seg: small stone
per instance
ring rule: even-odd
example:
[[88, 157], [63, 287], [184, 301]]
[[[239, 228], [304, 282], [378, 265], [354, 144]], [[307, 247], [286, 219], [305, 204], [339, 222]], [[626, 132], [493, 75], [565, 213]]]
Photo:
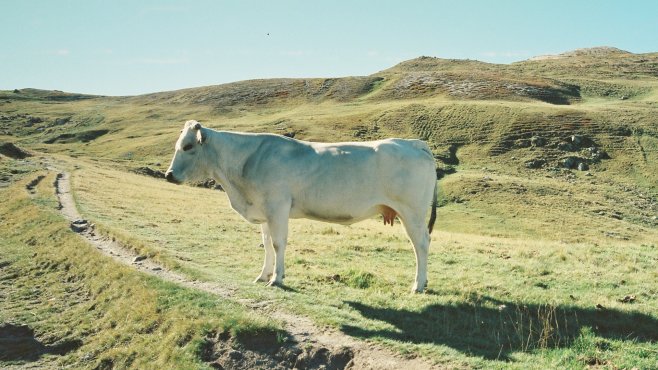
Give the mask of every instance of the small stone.
[[133, 263], [139, 262], [145, 260], [147, 257], [144, 255], [140, 255], [136, 256], [133, 260]]
[[84, 231], [88, 229], [89, 225], [87, 221], [85, 220], [79, 219], [72, 222], [71, 221], [70, 227], [74, 232], [79, 233]]
[[621, 301], [619, 302], [626, 303], [631, 303], [635, 301], [636, 300], [636, 296], [634, 295], [628, 295], [619, 300]]
[[543, 159], [533, 159], [525, 162], [525, 167], [531, 169], [537, 169], [543, 167], [546, 163], [547, 162]]
[[541, 147], [546, 145], [547, 144], [547, 140], [546, 139], [542, 137], [535, 136], [530, 139], [530, 141], [531, 145], [537, 147]]
[[62, 118], [56, 118], [54, 122], [54, 125], [62, 125], [68, 123], [70, 121], [71, 117], [66, 117]]
[[150, 270], [155, 271], [161, 271], [162, 269], [162, 267], [157, 266], [155, 267], [154, 267]]
[[564, 159], [563, 158], [562, 163], [563, 167], [569, 169], [575, 168], [577, 165], [577, 160], [573, 157], [568, 157]]
[[583, 140], [583, 138], [581, 136], [577, 135], [572, 135], [571, 138], [572, 143], [577, 146], [579, 146]]
[[238, 351], [234, 350], [232, 350], [228, 353], [228, 357], [232, 359], [233, 360], [239, 361], [240, 360], [244, 357], [242, 353]]
[[574, 149], [571, 143], [565, 142], [559, 142], [557, 146], [558, 150], [565, 151], [573, 151]]

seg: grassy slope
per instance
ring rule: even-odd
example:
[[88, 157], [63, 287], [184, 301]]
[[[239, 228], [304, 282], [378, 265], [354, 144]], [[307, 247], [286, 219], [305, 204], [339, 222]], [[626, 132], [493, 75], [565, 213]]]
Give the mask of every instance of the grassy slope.
[[[656, 282], [656, 197], [658, 193], [658, 136], [655, 119], [658, 102], [655, 54], [631, 55], [616, 52], [498, 66], [484, 63], [419, 58], [361, 79], [254, 81], [129, 98], [97, 98], [63, 103], [5, 94], [11, 103], [0, 103], [4, 115], [26, 113], [44, 117], [45, 122], [24, 128], [19, 117], [8, 124], [20, 143], [34, 149], [80, 157], [73, 184], [83, 213], [113, 234], [155, 254], [168, 265], [203, 279], [219, 280], [238, 287], [242, 295], [275, 301], [354, 335], [383, 342], [403, 352], [418, 352], [452, 366], [579, 367], [600, 364], [622, 367], [655, 367], [658, 297], [652, 282]], [[313, 140], [364, 140], [390, 136], [419, 137], [428, 140], [441, 158], [456, 144], [456, 173], [441, 181], [442, 201], [430, 266], [430, 295], [410, 298], [406, 292], [413, 275], [413, 255], [400, 227], [385, 228], [375, 219], [348, 228], [304, 221], [292, 222], [287, 282], [293, 291], [272, 291], [248, 283], [257, 273], [262, 259], [257, 228], [245, 223], [228, 209], [225, 197], [207, 190], [173, 186], [124, 171], [142, 165], [165, 169], [181, 123], [193, 117], [215, 128], [280, 133], [295, 132], [298, 138]], [[541, 135], [553, 145], [575, 134], [586, 135], [613, 158], [592, 165], [592, 175], [552, 168], [562, 157], [581, 153], [560, 152], [551, 147], [517, 147], [515, 141]], [[45, 139], [101, 128], [110, 132], [88, 143], [42, 144]], [[525, 161], [540, 158], [548, 160], [547, 169], [526, 170]], [[35, 131], [61, 117], [72, 117], [68, 122]], [[637, 296], [635, 304], [622, 304], [618, 300], [627, 294]], [[519, 93], [529, 86], [545, 95]], [[594, 309], [596, 303], [608, 308], [605, 312]], [[570, 105], [548, 104], [547, 98]], [[579, 85], [578, 95], [570, 86]]]
[[[247, 224], [231, 211], [224, 195], [212, 190], [173, 186], [163, 182], [83, 163], [73, 178], [83, 212], [115, 234], [127, 233], [175, 260], [181, 270], [200, 279], [223, 282], [236, 288], [241, 296], [271, 301], [357, 336], [380, 340], [402, 351], [423, 353], [436, 361], [469, 366], [500, 366], [499, 360], [514, 360], [520, 368], [535, 364], [543, 366], [578, 366], [581, 354], [572, 347], [579, 341], [605, 342], [609, 349], [596, 355], [599, 361], [614, 361], [615, 365], [629, 364], [650, 365], [652, 360], [639, 360], [638, 353], [647, 354], [658, 348], [646, 340], [655, 338], [657, 304], [654, 283], [658, 277], [655, 268], [656, 246], [644, 239], [656, 240], [656, 230], [646, 230], [631, 241], [615, 241], [598, 235], [598, 230], [570, 236], [565, 222], [551, 223], [546, 220], [522, 220], [525, 229], [516, 225], [503, 214], [496, 217], [472, 206], [448, 206], [439, 211], [439, 230], [454, 230], [434, 233], [430, 269], [430, 294], [409, 298], [408, 289], [413, 277], [414, 258], [401, 227], [385, 227], [376, 219], [348, 227], [343, 227], [302, 220], [292, 220], [286, 279], [289, 291], [270, 290], [249, 283], [258, 273], [263, 251], [255, 246], [260, 242], [257, 227]], [[638, 301], [631, 305], [618, 302], [625, 295], [637, 295]], [[472, 228], [456, 225], [470, 217], [476, 223]], [[636, 343], [621, 338], [639, 334], [645, 338]], [[531, 356], [522, 350], [547, 347]], [[587, 327], [598, 327], [593, 333], [579, 334]], [[543, 319], [556, 320], [543, 328], [540, 323]], [[599, 304], [608, 309], [600, 313], [593, 307]], [[627, 230], [629, 223], [621, 222], [619, 229]], [[610, 317], [614, 322], [613, 327], [606, 327]], [[503, 312], [497, 311], [501, 304], [507, 307]], [[108, 181], [120, 176], [123, 181]]]
[[[70, 230], [55, 209], [56, 203], [52, 186], [55, 174], [39, 171], [0, 191], [2, 195], [0, 233], [3, 237], [0, 242], [0, 283], [2, 295], [0, 302], [0, 323], [28, 326], [34, 333], [17, 342], [9, 343], [4, 330], [0, 352], [0, 364], [4, 366], [36, 363], [42, 366], [68, 366], [95, 368], [128, 367], [140, 368], [149, 367], [199, 368], [205, 366], [200, 356], [202, 344], [207, 333], [227, 331], [234, 335], [275, 330], [274, 325], [252, 315], [236, 304], [160, 281], [122, 266], [101, 255]], [[32, 198], [24, 189], [26, 182], [39, 174], [45, 175]]]

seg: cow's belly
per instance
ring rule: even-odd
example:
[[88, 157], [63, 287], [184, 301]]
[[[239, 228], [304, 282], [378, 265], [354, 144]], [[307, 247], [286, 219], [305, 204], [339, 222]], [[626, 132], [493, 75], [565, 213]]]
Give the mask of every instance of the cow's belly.
[[321, 221], [347, 225], [364, 220], [378, 214], [382, 213], [381, 209], [383, 205], [375, 201], [370, 202], [358, 201], [353, 202], [343, 199], [343, 202], [339, 202], [325, 203], [321, 201], [311, 202], [293, 202], [290, 213], [290, 218], [304, 218]]

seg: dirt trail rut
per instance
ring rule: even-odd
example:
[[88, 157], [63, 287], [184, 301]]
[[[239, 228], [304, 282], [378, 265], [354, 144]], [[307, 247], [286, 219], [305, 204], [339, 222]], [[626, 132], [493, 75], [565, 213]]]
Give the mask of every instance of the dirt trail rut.
[[290, 336], [290, 349], [301, 353], [303, 348], [307, 352], [314, 348], [316, 353], [327, 353], [349, 358], [344, 365], [328, 363], [307, 364], [301, 368], [324, 368], [375, 369], [431, 369], [438, 368], [418, 358], [404, 358], [376, 345], [359, 341], [338, 331], [316, 327], [310, 319], [283, 311], [271, 305], [253, 301], [236, 299], [234, 291], [216, 283], [196, 281], [168, 269], [147, 258], [143, 258], [126, 249], [116, 239], [100, 235], [95, 230], [94, 225], [83, 219], [77, 210], [71, 191], [70, 174], [65, 172], [59, 172], [55, 184], [55, 189], [63, 216], [71, 222], [71, 229], [104, 254], [108, 255], [117, 261], [130, 266], [138, 270], [181, 285], [186, 287], [203, 291], [225, 298], [236, 300], [259, 313], [284, 322], [284, 328]]

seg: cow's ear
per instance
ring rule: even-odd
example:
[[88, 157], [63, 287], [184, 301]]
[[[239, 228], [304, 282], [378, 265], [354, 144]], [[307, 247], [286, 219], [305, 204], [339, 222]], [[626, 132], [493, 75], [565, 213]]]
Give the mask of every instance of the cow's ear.
[[203, 126], [201, 126], [201, 123], [197, 122], [192, 126], [192, 129], [196, 131], [201, 130], [199, 129]]
[[206, 137], [202, 130], [198, 130], [196, 135], [197, 141], [201, 146], [205, 141]]

